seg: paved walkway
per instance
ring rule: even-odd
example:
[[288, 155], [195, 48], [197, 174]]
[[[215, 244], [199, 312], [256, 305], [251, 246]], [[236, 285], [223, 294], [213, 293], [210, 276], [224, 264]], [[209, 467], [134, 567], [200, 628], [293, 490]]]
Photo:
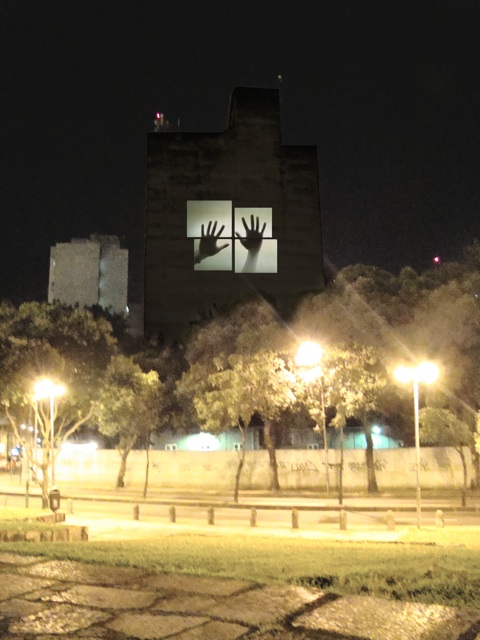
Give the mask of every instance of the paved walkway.
[[480, 640], [480, 612], [467, 612], [444, 606], [383, 601], [369, 597], [324, 595], [321, 590], [296, 586], [260, 586], [253, 583], [184, 575], [153, 575], [138, 569], [89, 565], [71, 561], [55, 561], [9, 553], [0, 553], [0, 638], [7, 640], [50, 640], [68, 638], [83, 640], [167, 639], [178, 640], [312, 640]]

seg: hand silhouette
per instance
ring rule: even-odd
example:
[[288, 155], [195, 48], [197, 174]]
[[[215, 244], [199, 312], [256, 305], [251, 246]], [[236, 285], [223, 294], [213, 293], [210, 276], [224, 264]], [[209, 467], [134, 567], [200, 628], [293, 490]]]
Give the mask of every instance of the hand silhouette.
[[266, 226], [266, 222], [264, 222], [261, 230], [259, 230], [260, 224], [259, 216], [256, 216], [256, 222], [252, 213], [251, 218], [250, 229], [242, 216], [242, 222], [245, 229], [246, 237], [241, 237], [237, 231], [236, 234], [242, 245], [248, 252], [242, 271], [243, 273], [254, 272], [256, 271], [257, 258], [263, 242], [263, 236]]
[[262, 244], [263, 236], [266, 227], [266, 223], [265, 221], [262, 228], [259, 232], [260, 221], [257, 215], [255, 223], [253, 213], [251, 216], [251, 228], [248, 227], [245, 218], [242, 217], [242, 222], [245, 229], [246, 237], [242, 238], [238, 232], [235, 234], [239, 239], [242, 245], [247, 251], [257, 253], [260, 249]]
[[223, 231], [225, 225], [222, 225], [216, 233], [217, 222], [209, 221], [206, 232], [205, 232], [203, 223], [201, 226], [201, 236], [198, 249], [195, 253], [194, 258], [194, 263], [197, 264], [209, 257], [216, 255], [222, 250], [229, 246], [229, 242], [220, 246], [217, 246], [217, 242]]

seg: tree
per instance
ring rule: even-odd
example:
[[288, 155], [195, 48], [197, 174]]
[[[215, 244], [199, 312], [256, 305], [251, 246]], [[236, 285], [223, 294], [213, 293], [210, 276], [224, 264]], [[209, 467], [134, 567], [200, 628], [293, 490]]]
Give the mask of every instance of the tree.
[[463, 446], [471, 447], [474, 440], [474, 436], [468, 424], [459, 419], [448, 409], [429, 407], [425, 407], [420, 410], [420, 439], [423, 444], [445, 447], [453, 447], [458, 452], [461, 459], [463, 471], [463, 482], [461, 498], [461, 503], [464, 508], [466, 506], [467, 484], [467, 466]]
[[313, 419], [317, 420], [323, 414], [324, 406], [335, 407], [336, 414], [331, 423], [340, 429], [341, 453], [339, 480], [340, 487], [339, 494], [342, 500], [343, 458], [343, 431], [347, 418], [358, 418], [363, 424], [367, 446], [365, 453], [369, 493], [378, 493], [373, 454], [373, 442], [371, 432], [371, 414], [379, 410], [383, 391], [387, 383], [386, 371], [380, 359], [373, 348], [352, 344], [342, 348], [334, 347], [326, 350], [321, 363], [323, 377], [303, 387], [303, 400], [307, 405]]
[[225, 358], [213, 359], [216, 370], [205, 378], [201, 365], [195, 365], [183, 376], [179, 388], [179, 393], [192, 393], [197, 417], [202, 429], [217, 433], [230, 429], [234, 425], [238, 427], [242, 435], [243, 452], [240, 458], [235, 481], [234, 500], [238, 500], [240, 477], [245, 457], [245, 431], [255, 413], [263, 420], [265, 444], [269, 455], [271, 475], [271, 491], [280, 490], [274, 440], [271, 435], [272, 423], [279, 419], [283, 410], [294, 404], [294, 375], [288, 368], [285, 360], [280, 354], [270, 351], [261, 351], [252, 355], [233, 354]]
[[[41, 456], [37, 457], [36, 447], [26, 447], [25, 452], [30, 466], [34, 471], [34, 478], [41, 486], [43, 506], [47, 508], [51, 477], [50, 470], [63, 442], [91, 418], [100, 382], [107, 363], [116, 349], [116, 342], [112, 335], [109, 323], [103, 319], [96, 319], [87, 311], [56, 304], [26, 303], [17, 307], [6, 304], [0, 305], [0, 401], [9, 419], [13, 431], [18, 441], [22, 441], [22, 424], [29, 424], [33, 414], [42, 443]], [[55, 415], [51, 415], [49, 401], [35, 398], [34, 385], [40, 378], [49, 378], [52, 382], [61, 383], [66, 389], [65, 395], [53, 404]]]
[[157, 427], [160, 414], [163, 409], [163, 398], [164, 387], [155, 371], [144, 373], [131, 357], [116, 355], [111, 361], [106, 371], [105, 382], [100, 392], [95, 414], [101, 433], [114, 438], [120, 455], [120, 465], [115, 488], [123, 488], [128, 455], [137, 442], [143, 440], [146, 444], [147, 457], [144, 496], [146, 496], [148, 484], [150, 438], [153, 430]]

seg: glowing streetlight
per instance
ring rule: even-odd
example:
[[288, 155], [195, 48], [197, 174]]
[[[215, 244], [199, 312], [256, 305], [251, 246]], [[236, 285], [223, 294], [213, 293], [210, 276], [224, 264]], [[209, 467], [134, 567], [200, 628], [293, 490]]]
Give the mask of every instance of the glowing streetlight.
[[61, 384], [57, 384], [48, 379], [41, 379], [34, 386], [34, 400], [36, 401], [48, 398], [50, 403], [50, 441], [52, 458], [51, 471], [51, 478], [52, 488], [55, 484], [55, 467], [54, 444], [54, 427], [55, 405], [55, 398], [63, 395], [66, 391], [65, 387]]
[[417, 520], [417, 528], [421, 528], [421, 497], [420, 474], [420, 448], [419, 425], [419, 383], [431, 384], [438, 378], [439, 372], [438, 368], [433, 362], [423, 362], [415, 366], [400, 366], [395, 369], [394, 373], [395, 379], [403, 384], [413, 382], [414, 410], [415, 432], [416, 462], [416, 498]]
[[328, 444], [326, 426], [326, 419], [324, 397], [324, 390], [323, 373], [320, 364], [324, 352], [320, 345], [314, 342], [306, 341], [301, 344], [294, 359], [299, 368], [301, 376], [306, 383], [310, 383], [317, 379], [320, 379], [321, 402], [322, 414], [322, 424], [324, 443], [324, 450], [326, 481], [326, 490], [328, 495], [330, 490], [329, 479], [328, 450]]

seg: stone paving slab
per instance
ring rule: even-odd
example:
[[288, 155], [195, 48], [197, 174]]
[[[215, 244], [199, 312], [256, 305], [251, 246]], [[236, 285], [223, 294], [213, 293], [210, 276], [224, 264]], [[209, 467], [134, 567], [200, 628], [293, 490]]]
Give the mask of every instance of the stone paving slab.
[[49, 608], [39, 613], [30, 615], [23, 618], [10, 624], [8, 628], [9, 632], [17, 633], [38, 634], [46, 632], [53, 634], [64, 634], [87, 628], [95, 623], [107, 621], [111, 616], [109, 613], [67, 605], [60, 604], [54, 607]]
[[184, 632], [179, 635], [175, 636], [175, 640], [235, 640], [243, 635], [250, 630], [246, 627], [235, 623], [228, 623], [216, 621], [212, 621], [198, 627], [192, 628]]
[[108, 628], [118, 631], [124, 634], [129, 638], [141, 639], [144, 640], [155, 639], [159, 640], [193, 627], [202, 625], [210, 620], [205, 617], [170, 615], [165, 616], [142, 613], [123, 613], [114, 620], [107, 624]]
[[183, 612], [194, 613], [203, 612], [212, 607], [218, 604], [218, 600], [210, 596], [196, 595], [191, 596], [183, 593], [170, 598], [164, 598], [157, 604], [153, 608], [153, 610], [168, 612]]
[[118, 610], [125, 609], [145, 609], [151, 606], [158, 598], [156, 593], [127, 589], [121, 589], [110, 587], [102, 587], [87, 585], [77, 585], [77, 586], [57, 594], [50, 596], [46, 596], [41, 600], [48, 600], [60, 603], [68, 603], [97, 608]]
[[[0, 615], [8, 617], [23, 617], [37, 613], [48, 607], [48, 603], [36, 602], [32, 602], [28, 600], [19, 598], [13, 598], [4, 602], [0, 602]], [[3, 589], [3, 584], [1, 588]]]
[[47, 588], [52, 585], [52, 581], [35, 577], [12, 574], [8, 575], [7, 579], [4, 573], [1, 580], [0, 597], [0, 601], [4, 601], [14, 597], [22, 595], [37, 590]]
[[454, 640], [467, 631], [480, 616], [459, 611], [453, 608], [439, 605], [386, 601], [375, 597], [345, 596], [316, 609], [297, 618], [293, 623], [293, 627], [300, 627], [304, 629], [338, 633], [374, 640]]
[[272, 624], [299, 611], [303, 607], [324, 596], [319, 590], [293, 586], [270, 586], [260, 589], [252, 590], [229, 598], [224, 602], [213, 607], [205, 609], [205, 613], [228, 620], [235, 621], [253, 626], [258, 626], [264, 624]]
[[205, 594], [215, 596], [229, 596], [251, 587], [255, 585], [252, 583], [236, 580], [179, 574], [158, 574], [143, 578], [135, 582], [136, 587], [148, 590], [169, 591], [179, 591], [191, 593]]
[[75, 561], [67, 561], [53, 560], [23, 567], [19, 567], [18, 571], [24, 573], [31, 575], [40, 576], [62, 581], [72, 581], [86, 584], [109, 585], [114, 585], [118, 586], [136, 580], [147, 574], [141, 569], [108, 566], [106, 565], [90, 565]]

